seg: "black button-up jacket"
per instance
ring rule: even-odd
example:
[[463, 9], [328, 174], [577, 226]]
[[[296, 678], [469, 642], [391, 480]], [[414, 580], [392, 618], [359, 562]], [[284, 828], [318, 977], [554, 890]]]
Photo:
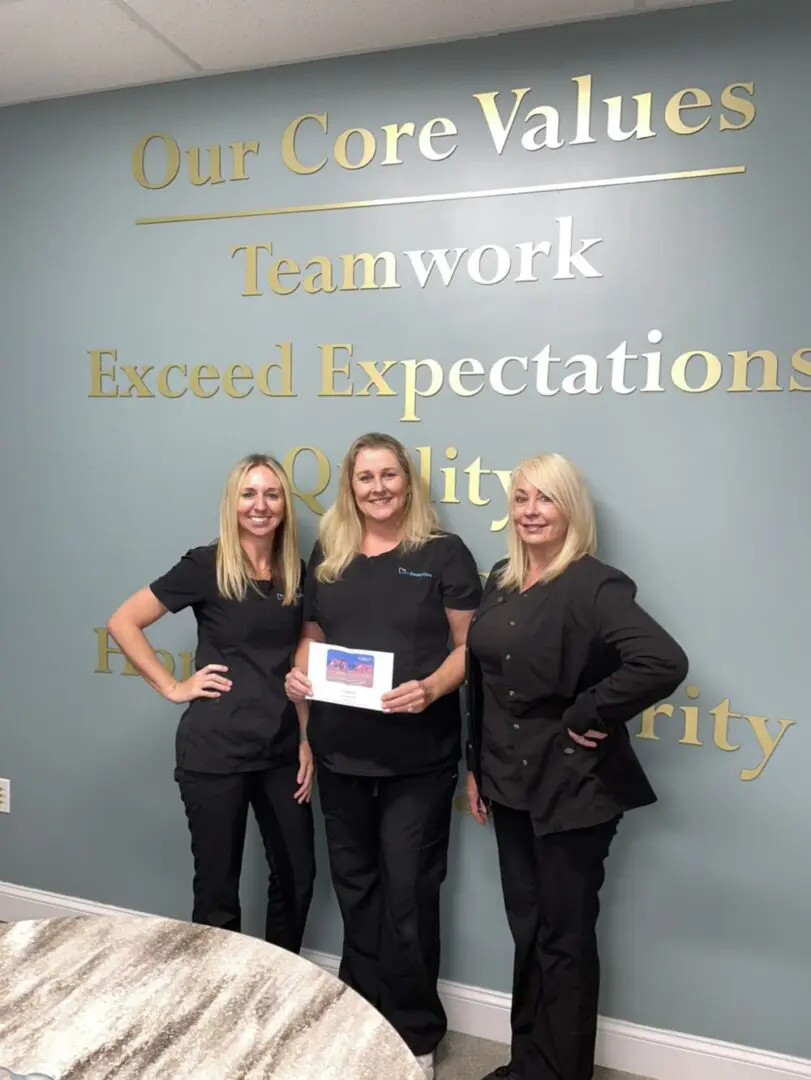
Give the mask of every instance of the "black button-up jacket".
[[[496, 576], [504, 562], [494, 565], [468, 634], [466, 685], [468, 729], [467, 760], [482, 795], [529, 811], [537, 835], [598, 825], [634, 808], [656, 802], [656, 796], [631, 745], [626, 722], [673, 692], [687, 676], [688, 660], [680, 645], [636, 603], [636, 585], [626, 574], [588, 555], [571, 564], [559, 577], [521, 592], [506, 592], [497, 586]], [[608, 733], [594, 749], [580, 747], [566, 729], [582, 734], [591, 729]]]

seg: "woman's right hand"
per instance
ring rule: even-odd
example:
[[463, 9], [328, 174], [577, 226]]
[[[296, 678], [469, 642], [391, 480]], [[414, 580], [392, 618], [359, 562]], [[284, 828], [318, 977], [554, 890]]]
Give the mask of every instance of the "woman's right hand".
[[167, 699], [175, 703], [186, 703], [198, 698], [219, 698], [221, 694], [229, 691], [232, 685], [231, 681], [220, 674], [228, 671], [228, 667], [217, 664], [209, 664], [197, 671], [188, 680], [175, 682], [165, 695]]
[[311, 698], [313, 693], [311, 684], [304, 672], [300, 668], [292, 667], [285, 677], [285, 691], [288, 699], [294, 702], [302, 702]]
[[468, 772], [467, 777], [467, 793], [468, 807], [471, 814], [479, 825], [484, 825], [487, 823], [488, 815], [488, 811], [480, 796], [475, 776], [472, 772]]

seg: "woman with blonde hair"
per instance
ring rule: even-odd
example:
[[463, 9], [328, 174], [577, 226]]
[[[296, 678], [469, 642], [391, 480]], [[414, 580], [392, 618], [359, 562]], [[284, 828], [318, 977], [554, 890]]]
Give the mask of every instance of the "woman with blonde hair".
[[[220, 509], [218, 541], [191, 549], [167, 572], [129, 597], [110, 618], [107, 629], [144, 680], [170, 702], [187, 705], [177, 727], [175, 776], [186, 811], [194, 863], [192, 921], [238, 932], [241, 928], [239, 886], [248, 809], [253, 809], [270, 867], [265, 939], [298, 953], [313, 893], [315, 866], [311, 794], [314, 767], [307, 737], [307, 704], [291, 705], [283, 687], [301, 631], [303, 564], [299, 554], [292, 492], [283, 468], [269, 455], [250, 454], [235, 465], [226, 483]], [[166, 671], [143, 632], [165, 614], [191, 608], [197, 624], [196, 672], [180, 682]]]
[[600, 985], [596, 930], [605, 860], [622, 814], [656, 798], [631, 745], [626, 722], [674, 691], [687, 675], [687, 658], [679, 645], [636, 602], [636, 585], [627, 575], [597, 559], [594, 510], [587, 485], [575, 466], [559, 454], [545, 454], [523, 461], [513, 473], [509, 496], [508, 557], [494, 565], [469, 632], [467, 661], [468, 719], [468, 800], [471, 813], [481, 825], [493, 814], [506, 914], [514, 942], [511, 1060], [486, 1080], [592, 1080]]
[[451, 814], [461, 752], [461, 723], [458, 689], [464, 677], [464, 647], [468, 624], [481, 595], [480, 577], [472, 555], [458, 536], [442, 530], [413, 462], [396, 438], [372, 432], [355, 440], [343, 460], [337, 499], [325, 515], [306, 575], [303, 638], [286, 685], [292, 701], [302, 702], [313, 692], [306, 676], [310, 642], [394, 653], [394, 689], [381, 698], [382, 711], [311, 701], [310, 737], [319, 773], [319, 792], [325, 823], [332, 879], [345, 928], [340, 977], [380, 1010], [418, 1058], [427, 1076], [433, 1075], [434, 1050], [446, 1032], [447, 1022], [437, 991], [440, 952], [438, 899], [446, 873]]

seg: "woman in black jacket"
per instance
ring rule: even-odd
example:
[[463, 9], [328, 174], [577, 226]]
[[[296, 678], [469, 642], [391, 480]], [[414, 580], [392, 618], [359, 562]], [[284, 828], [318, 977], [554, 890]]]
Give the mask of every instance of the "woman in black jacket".
[[592, 1080], [599, 994], [599, 966], [596, 931], [605, 859], [623, 813], [657, 799], [631, 746], [626, 722], [674, 691], [687, 675], [687, 659], [681, 647], [636, 602], [636, 586], [629, 576], [595, 558], [596, 530], [588, 487], [574, 466], [558, 454], [547, 454], [524, 461], [512, 475], [507, 559], [494, 565], [468, 635], [467, 666], [468, 724], [468, 803], [474, 818], [482, 825], [492, 815], [496, 833], [504, 902], [514, 945], [511, 1060], [486, 1080]]

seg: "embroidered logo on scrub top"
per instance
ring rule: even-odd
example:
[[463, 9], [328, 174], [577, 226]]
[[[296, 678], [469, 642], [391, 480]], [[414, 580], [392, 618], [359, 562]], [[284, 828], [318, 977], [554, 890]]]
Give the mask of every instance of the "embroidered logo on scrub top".
[[428, 572], [420, 572], [409, 570], [400, 566], [397, 573], [401, 576], [406, 576], [418, 578], [432, 578], [432, 574]]

